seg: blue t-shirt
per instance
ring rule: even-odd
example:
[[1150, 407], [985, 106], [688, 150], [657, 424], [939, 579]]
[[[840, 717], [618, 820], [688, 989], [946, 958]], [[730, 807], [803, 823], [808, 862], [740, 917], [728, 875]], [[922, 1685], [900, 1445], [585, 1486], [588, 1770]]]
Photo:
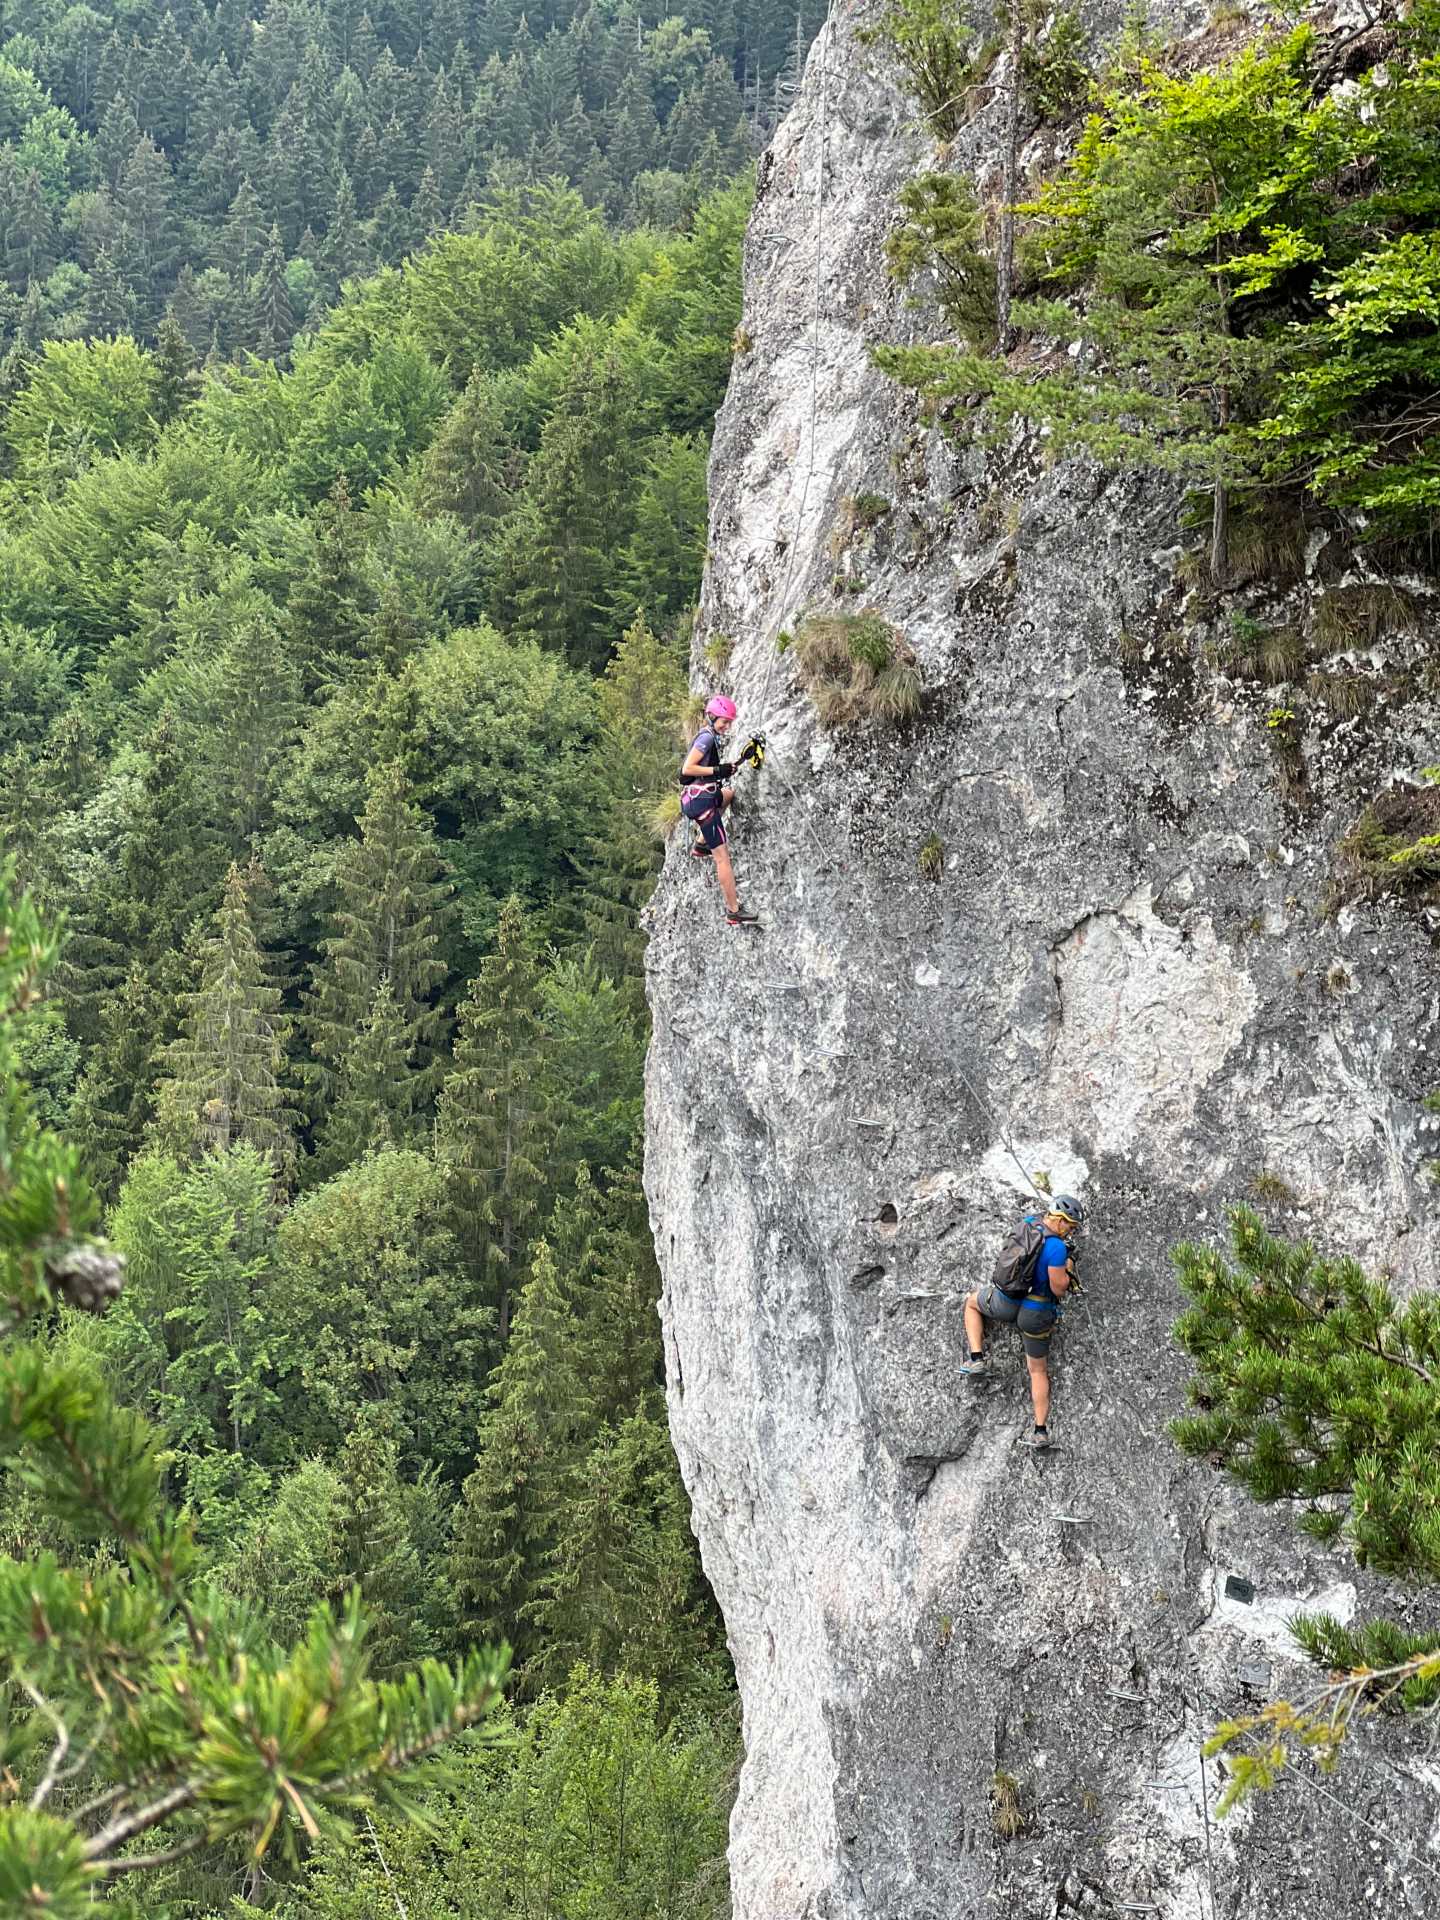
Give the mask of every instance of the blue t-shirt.
[[1045, 1239], [1036, 1262], [1035, 1273], [1029, 1296], [1031, 1301], [1058, 1307], [1059, 1302], [1050, 1287], [1048, 1276], [1051, 1269], [1064, 1266], [1069, 1259], [1069, 1249], [1063, 1238], [1049, 1234]]

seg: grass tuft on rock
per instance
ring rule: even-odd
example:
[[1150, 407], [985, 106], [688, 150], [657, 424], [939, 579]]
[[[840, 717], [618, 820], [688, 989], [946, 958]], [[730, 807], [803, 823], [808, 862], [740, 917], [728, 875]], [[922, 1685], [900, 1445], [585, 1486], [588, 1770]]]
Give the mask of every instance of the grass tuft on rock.
[[828, 729], [869, 722], [899, 723], [919, 713], [923, 688], [916, 658], [900, 634], [872, 608], [856, 614], [834, 612], [810, 614], [796, 632], [793, 648], [803, 682], [822, 725]]
[[1316, 601], [1311, 620], [1311, 635], [1317, 651], [1326, 654], [1345, 651], [1354, 647], [1372, 645], [1387, 634], [1413, 631], [1417, 623], [1418, 608], [1414, 597], [1399, 587], [1381, 584], [1359, 584], [1331, 588]]
[[662, 843], [668, 840], [681, 818], [680, 798], [677, 792], [671, 792], [663, 795], [655, 804], [650, 820], [651, 830]]

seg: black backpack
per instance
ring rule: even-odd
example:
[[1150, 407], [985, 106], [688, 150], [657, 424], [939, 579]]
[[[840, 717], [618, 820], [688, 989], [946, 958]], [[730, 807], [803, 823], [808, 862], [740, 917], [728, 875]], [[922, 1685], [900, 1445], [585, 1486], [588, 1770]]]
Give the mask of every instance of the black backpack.
[[1027, 1215], [998, 1255], [991, 1283], [1009, 1298], [1025, 1299], [1033, 1289], [1039, 1255], [1048, 1236], [1038, 1215]]

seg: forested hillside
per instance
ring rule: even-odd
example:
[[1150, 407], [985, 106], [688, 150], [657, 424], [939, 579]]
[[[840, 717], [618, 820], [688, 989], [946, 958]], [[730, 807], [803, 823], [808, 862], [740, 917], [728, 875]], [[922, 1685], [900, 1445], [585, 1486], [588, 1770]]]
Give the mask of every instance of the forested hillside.
[[[18, 1003], [16, 1041], [39, 1120], [75, 1143], [129, 1274], [109, 1315], [55, 1319], [46, 1350], [162, 1430], [165, 1494], [194, 1529], [199, 1573], [263, 1646], [296, 1645], [313, 1607], [364, 1589], [375, 1678], [506, 1640], [514, 1649], [510, 1741], [474, 1740], [421, 1794], [441, 1833], [377, 1815], [350, 1858], [302, 1839], [300, 1861], [181, 1825], [177, 1860], [123, 1886], [126, 1911], [194, 1920], [248, 1904], [292, 1916], [388, 1913], [396, 1873], [411, 1915], [513, 1912], [517, 1883], [565, 1889], [546, 1912], [717, 1913], [733, 1735], [729, 1666], [664, 1423], [653, 1250], [637, 1170], [645, 1016], [637, 917], [658, 863], [654, 805], [672, 788], [690, 619], [704, 557], [708, 439], [735, 349], [748, 163], [818, 16], [717, 3], [647, 24], [629, 4], [446, 7], [423, 13], [326, 7], [9, 11], [0, 74], [7, 345], [0, 384], [0, 829], [16, 882], [65, 937], [52, 993], [37, 1010]], [[105, 1568], [116, 1547], [73, 1528], [14, 1470], [3, 1486], [6, 1552]], [[35, 1716], [21, 1713], [14, 1764], [30, 1792]]]
[[687, 0], [669, 13], [624, 0], [426, 0], [365, 8], [346, 0], [219, 0], [213, 9], [184, 0], [95, 8], [59, 0], [27, 0], [5, 8], [0, 38], [0, 341], [38, 342], [122, 330], [152, 337], [168, 307], [192, 352], [225, 357], [245, 348], [274, 357], [331, 302], [345, 279], [394, 263], [443, 229], [469, 225], [494, 191], [558, 178], [615, 221], [674, 226], [707, 188], [739, 171], [762, 146], [825, 10], [821, 0]]

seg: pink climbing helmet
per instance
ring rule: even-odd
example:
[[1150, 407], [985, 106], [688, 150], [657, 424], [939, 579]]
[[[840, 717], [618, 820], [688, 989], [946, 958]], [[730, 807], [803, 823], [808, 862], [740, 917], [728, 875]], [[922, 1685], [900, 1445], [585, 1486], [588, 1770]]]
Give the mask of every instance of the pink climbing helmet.
[[714, 719], [718, 718], [733, 721], [737, 714], [736, 704], [724, 695], [713, 697], [707, 704], [705, 710], [706, 717]]

